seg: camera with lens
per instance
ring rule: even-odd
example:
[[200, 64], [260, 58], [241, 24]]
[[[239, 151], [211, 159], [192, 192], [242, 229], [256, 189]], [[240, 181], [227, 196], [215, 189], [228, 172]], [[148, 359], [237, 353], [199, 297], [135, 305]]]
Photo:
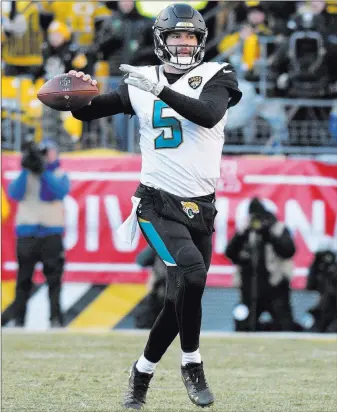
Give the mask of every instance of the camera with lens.
[[268, 231], [274, 222], [276, 220], [271, 218], [268, 213], [263, 214], [257, 213], [253, 213], [250, 218], [249, 227], [249, 229], [259, 232], [264, 232]]
[[47, 147], [40, 147], [35, 144], [35, 142], [29, 142], [24, 145], [23, 152], [21, 163], [21, 166], [26, 169], [30, 170], [33, 174], [40, 174], [44, 171], [45, 167], [45, 163], [44, 158], [47, 152]]

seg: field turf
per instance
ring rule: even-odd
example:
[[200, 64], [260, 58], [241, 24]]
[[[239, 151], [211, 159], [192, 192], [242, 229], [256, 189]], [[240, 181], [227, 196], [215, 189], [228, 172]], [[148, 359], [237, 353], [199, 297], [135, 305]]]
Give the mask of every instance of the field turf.
[[[40, 333], [33, 333], [2, 330], [2, 412], [107, 412], [124, 411], [121, 402], [127, 384], [129, 367], [142, 352], [147, 336], [143, 334], [112, 332], [74, 333], [65, 331]], [[216, 337], [202, 336], [201, 349], [207, 378], [216, 398], [215, 406], [203, 410], [213, 412], [297, 412], [337, 412], [337, 350], [336, 339], [321, 340], [317, 338], [304, 339], [267, 337]], [[149, 391], [145, 412], [180, 412], [201, 410], [190, 402], [180, 376], [180, 341], [176, 340], [158, 366]]]

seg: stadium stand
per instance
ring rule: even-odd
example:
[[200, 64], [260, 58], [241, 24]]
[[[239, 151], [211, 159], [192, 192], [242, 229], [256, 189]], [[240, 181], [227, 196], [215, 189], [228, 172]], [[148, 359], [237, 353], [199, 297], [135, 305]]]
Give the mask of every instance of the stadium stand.
[[[323, 154], [328, 151], [337, 154], [336, 139], [333, 132], [334, 109], [336, 102], [335, 53], [336, 36], [333, 29], [337, 14], [335, 2], [328, 1], [323, 8], [316, 8], [311, 1], [294, 3], [281, 10], [276, 2], [213, 2], [201, 1], [194, 4], [204, 15], [207, 22], [214, 21], [216, 29], [208, 39], [206, 54], [216, 61], [230, 61], [239, 74], [241, 86], [249, 97], [239, 107], [232, 110], [226, 133], [225, 153]], [[48, 26], [56, 19], [71, 27], [73, 45], [88, 53], [93, 53], [95, 62], [94, 76], [98, 79], [101, 91], [117, 86], [120, 78], [113, 69], [104, 50], [106, 35], [110, 36], [109, 44], [119, 44], [120, 39], [103, 29], [111, 23], [120, 25], [130, 17], [119, 10], [118, 2], [71, 2], [55, 2], [15, 2], [4, 8], [2, 42], [3, 46], [2, 111], [2, 148], [19, 150], [24, 136], [30, 135], [36, 140], [40, 140], [42, 133], [57, 136], [63, 151], [100, 146], [127, 151], [138, 151], [138, 122], [134, 119], [128, 122], [123, 116], [91, 122], [89, 126], [80, 124], [68, 114], [62, 114], [42, 108], [35, 96], [41, 82], [32, 84], [31, 77], [43, 61], [42, 51], [46, 47]], [[151, 10], [146, 8], [146, 2], [136, 1], [130, 15], [149, 22], [150, 26], [157, 7], [163, 7], [162, 2], [151, 2]], [[144, 38], [140, 61], [153, 63], [156, 59], [152, 51], [152, 44]], [[308, 59], [318, 58], [312, 74], [304, 72], [306, 52]], [[130, 38], [130, 54], [123, 53], [125, 62], [133, 62], [136, 42]], [[25, 57], [19, 53], [26, 41], [31, 45], [25, 50]], [[303, 46], [304, 57], [299, 60], [296, 51]], [[115, 57], [124, 50], [119, 48], [111, 55]], [[97, 48], [97, 39], [102, 39], [102, 49]], [[43, 77], [46, 81], [51, 72], [47, 71]], [[245, 103], [247, 110], [241, 110]]]

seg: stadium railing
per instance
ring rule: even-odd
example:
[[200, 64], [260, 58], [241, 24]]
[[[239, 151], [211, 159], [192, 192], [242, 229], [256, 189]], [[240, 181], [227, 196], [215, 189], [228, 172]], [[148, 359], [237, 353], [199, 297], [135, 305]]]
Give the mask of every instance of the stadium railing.
[[[65, 119], [64, 114], [45, 107], [38, 108], [39, 103], [36, 99], [36, 94], [31, 94], [31, 100], [23, 101], [21, 88], [28, 77], [16, 78], [17, 93], [12, 93], [7, 89], [2, 88], [2, 145], [3, 149], [19, 151], [24, 140], [29, 136], [37, 140], [46, 135], [57, 139], [63, 151], [67, 151], [98, 147], [111, 148], [132, 152], [139, 152], [139, 129], [137, 118], [121, 115], [114, 116], [96, 121], [83, 125], [80, 138], [73, 138], [71, 127], [67, 122], [72, 120], [70, 115]], [[336, 104], [337, 100], [305, 99], [264, 98], [262, 102], [268, 106], [276, 104], [281, 108], [286, 108], [286, 119], [277, 125], [277, 118], [263, 117], [257, 112], [246, 126], [225, 130], [226, 142], [223, 152], [232, 153], [316, 154], [337, 154], [337, 141], [333, 139], [329, 132], [329, 119], [326, 115]], [[313, 112], [309, 120], [296, 120], [295, 113], [304, 108]], [[110, 88], [114, 88], [120, 80], [119, 76], [108, 79]], [[318, 109], [324, 112], [321, 118], [315, 118]]]

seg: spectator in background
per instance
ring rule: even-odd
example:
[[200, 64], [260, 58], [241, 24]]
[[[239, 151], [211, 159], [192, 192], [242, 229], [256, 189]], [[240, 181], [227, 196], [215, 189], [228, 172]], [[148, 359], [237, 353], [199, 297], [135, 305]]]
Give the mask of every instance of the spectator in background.
[[94, 1], [48, 1], [39, 1], [40, 11], [40, 20], [44, 22], [43, 26], [47, 28], [51, 21], [56, 20], [61, 22], [72, 28], [75, 43], [80, 47], [81, 51], [87, 52], [92, 46], [94, 42], [95, 32], [102, 22], [107, 16], [111, 15], [111, 11], [105, 6], [104, 2]]
[[[134, 1], [130, 0], [120, 1], [105, 3], [111, 9], [113, 14], [104, 20], [96, 32], [95, 44], [97, 49], [98, 57], [101, 62], [107, 61], [109, 68], [109, 75], [121, 77], [119, 68], [120, 64], [126, 62], [133, 65], [149, 65], [160, 63], [154, 53], [152, 27], [154, 19], [142, 15], [138, 10]], [[117, 149], [123, 151], [127, 151], [127, 141], [126, 137], [129, 124], [128, 119], [122, 114], [117, 114], [114, 118], [114, 131], [117, 144]], [[116, 83], [110, 82], [110, 88], [117, 86], [117, 80]]]
[[332, 238], [330, 241], [321, 243], [316, 253], [309, 270], [307, 281], [306, 289], [310, 291], [317, 291], [319, 294], [319, 301], [317, 305], [309, 310], [309, 313], [312, 317], [312, 324], [309, 328], [309, 331], [321, 333], [325, 332], [332, 333], [337, 333], [337, 315], [336, 311], [337, 301], [337, 263], [336, 250], [334, 250], [332, 243]]
[[149, 245], [139, 253], [136, 259], [137, 264], [144, 268], [149, 267], [150, 269], [150, 274], [148, 282], [148, 294], [142, 302], [138, 306], [135, 313], [135, 326], [138, 328], [152, 329], [153, 324], [163, 307], [165, 294], [167, 270], [165, 265], [153, 249]]
[[[49, 287], [50, 313], [51, 327], [62, 326], [63, 321], [60, 304], [61, 281], [64, 264], [64, 250], [62, 240], [62, 236], [64, 232], [64, 216], [63, 199], [69, 193], [70, 185], [67, 175], [60, 168], [60, 163], [58, 149], [53, 141], [46, 139], [37, 147], [32, 143], [24, 150], [21, 163], [22, 169], [19, 175], [9, 186], [9, 196], [18, 203], [16, 218], [16, 229], [17, 241], [16, 248], [18, 267], [16, 286], [16, 295], [11, 315], [15, 318], [15, 326], [23, 327], [25, 322], [27, 302], [32, 288], [32, 280], [35, 266], [38, 261], [43, 263], [43, 272]], [[7, 319], [2, 319], [3, 324]]]
[[249, 80], [256, 80], [257, 75], [254, 71], [256, 63], [260, 57], [261, 52], [260, 48], [259, 39], [260, 36], [271, 36], [273, 33], [273, 21], [264, 4], [258, 1], [245, 1], [246, 9], [246, 18], [243, 23], [238, 26], [233, 33], [226, 36], [222, 39], [218, 45], [218, 52], [223, 53], [228, 52], [229, 55], [238, 51], [241, 53], [241, 46], [242, 48], [242, 54], [240, 66], [239, 68]]
[[278, 331], [288, 331], [297, 330], [298, 326], [294, 323], [290, 301], [290, 280], [293, 268], [291, 260], [295, 253], [295, 245], [288, 230], [282, 222], [278, 221], [274, 215], [266, 209], [262, 202], [257, 198], [252, 198], [249, 207], [249, 218], [247, 224], [236, 233], [227, 246], [225, 254], [236, 265], [237, 285], [240, 289], [241, 297], [241, 303], [234, 311], [234, 318], [237, 331], [255, 331], [264, 329], [262, 323], [258, 320], [263, 312], [269, 312], [273, 320], [268, 329]]
[[[93, 74], [95, 58], [94, 54], [88, 52], [84, 53], [74, 41], [72, 32], [69, 26], [61, 21], [55, 20], [48, 25], [46, 40], [42, 45], [43, 64], [36, 69], [33, 78], [35, 82], [42, 77], [48, 80], [55, 76], [69, 71], [73, 69], [87, 72]], [[63, 131], [67, 133], [66, 137], [67, 141], [78, 141], [83, 134], [83, 129], [82, 124], [72, 117], [70, 112], [57, 112], [43, 105], [43, 134], [47, 134], [59, 143], [62, 136], [59, 132], [61, 123], [63, 127]], [[93, 125], [89, 124], [85, 127], [85, 131], [91, 131]]]
[[136, 8], [133, 0], [120, 0], [116, 2], [107, 2], [107, 6], [113, 9], [113, 14], [104, 20], [96, 34], [95, 43], [99, 49], [100, 60], [109, 60], [110, 76], [120, 76], [119, 67], [121, 63], [126, 63], [134, 65], [147, 65], [158, 64], [158, 60], [153, 51], [153, 44], [152, 27], [154, 20], [141, 15]]
[[272, 25], [273, 34], [276, 35], [280, 34], [287, 35], [287, 24], [291, 15], [293, 15], [296, 11], [298, 6], [298, 2], [294, 1], [264, 1], [262, 3], [264, 9], [269, 17], [270, 22], [268, 23]]
[[[270, 128], [270, 135], [266, 145], [271, 153], [289, 139], [287, 114], [284, 106], [278, 101], [264, 101], [264, 97], [273, 97], [276, 91], [276, 80], [279, 74], [278, 70], [268, 66], [268, 70], [264, 72], [263, 66], [272, 61], [275, 52], [284, 41], [284, 34], [281, 29], [284, 17], [294, 9], [288, 5], [280, 16], [273, 12], [273, 8], [268, 2], [252, 1], [245, 1], [236, 7], [239, 23], [233, 33], [225, 36], [218, 45], [218, 51], [225, 54], [223, 60], [229, 59], [239, 74], [239, 86], [246, 91], [246, 108], [244, 116], [234, 108], [227, 125], [227, 130], [239, 127], [243, 130], [244, 144], [251, 144], [256, 137], [257, 130], [250, 120], [258, 116], [266, 121]], [[274, 41], [262, 46], [261, 42], [262, 38], [267, 38], [273, 36]], [[264, 83], [265, 89], [260, 89], [260, 82], [263, 72], [266, 77]], [[260, 61], [263, 54], [262, 47], [266, 47], [266, 61]], [[249, 95], [254, 99], [254, 104], [249, 103]]]
[[31, 1], [10, 1], [10, 8], [6, 10], [5, 5], [1, 2], [4, 8], [2, 18], [3, 22], [2, 27], [2, 57], [4, 64], [4, 68], [3, 75], [8, 76], [29, 75], [33, 73], [36, 68], [42, 64], [41, 46], [43, 41], [43, 32], [40, 26], [39, 15], [39, 10], [37, 2]]
[[70, 27], [63, 23], [64, 22], [54, 20], [49, 26], [47, 30], [47, 40], [43, 45], [42, 51], [43, 55], [43, 64], [35, 71], [35, 79], [46, 76], [46, 75], [50, 78], [69, 71], [73, 69], [85, 71], [92, 74], [93, 70], [93, 56], [86, 55], [80, 51], [78, 47], [72, 40], [72, 33]]

